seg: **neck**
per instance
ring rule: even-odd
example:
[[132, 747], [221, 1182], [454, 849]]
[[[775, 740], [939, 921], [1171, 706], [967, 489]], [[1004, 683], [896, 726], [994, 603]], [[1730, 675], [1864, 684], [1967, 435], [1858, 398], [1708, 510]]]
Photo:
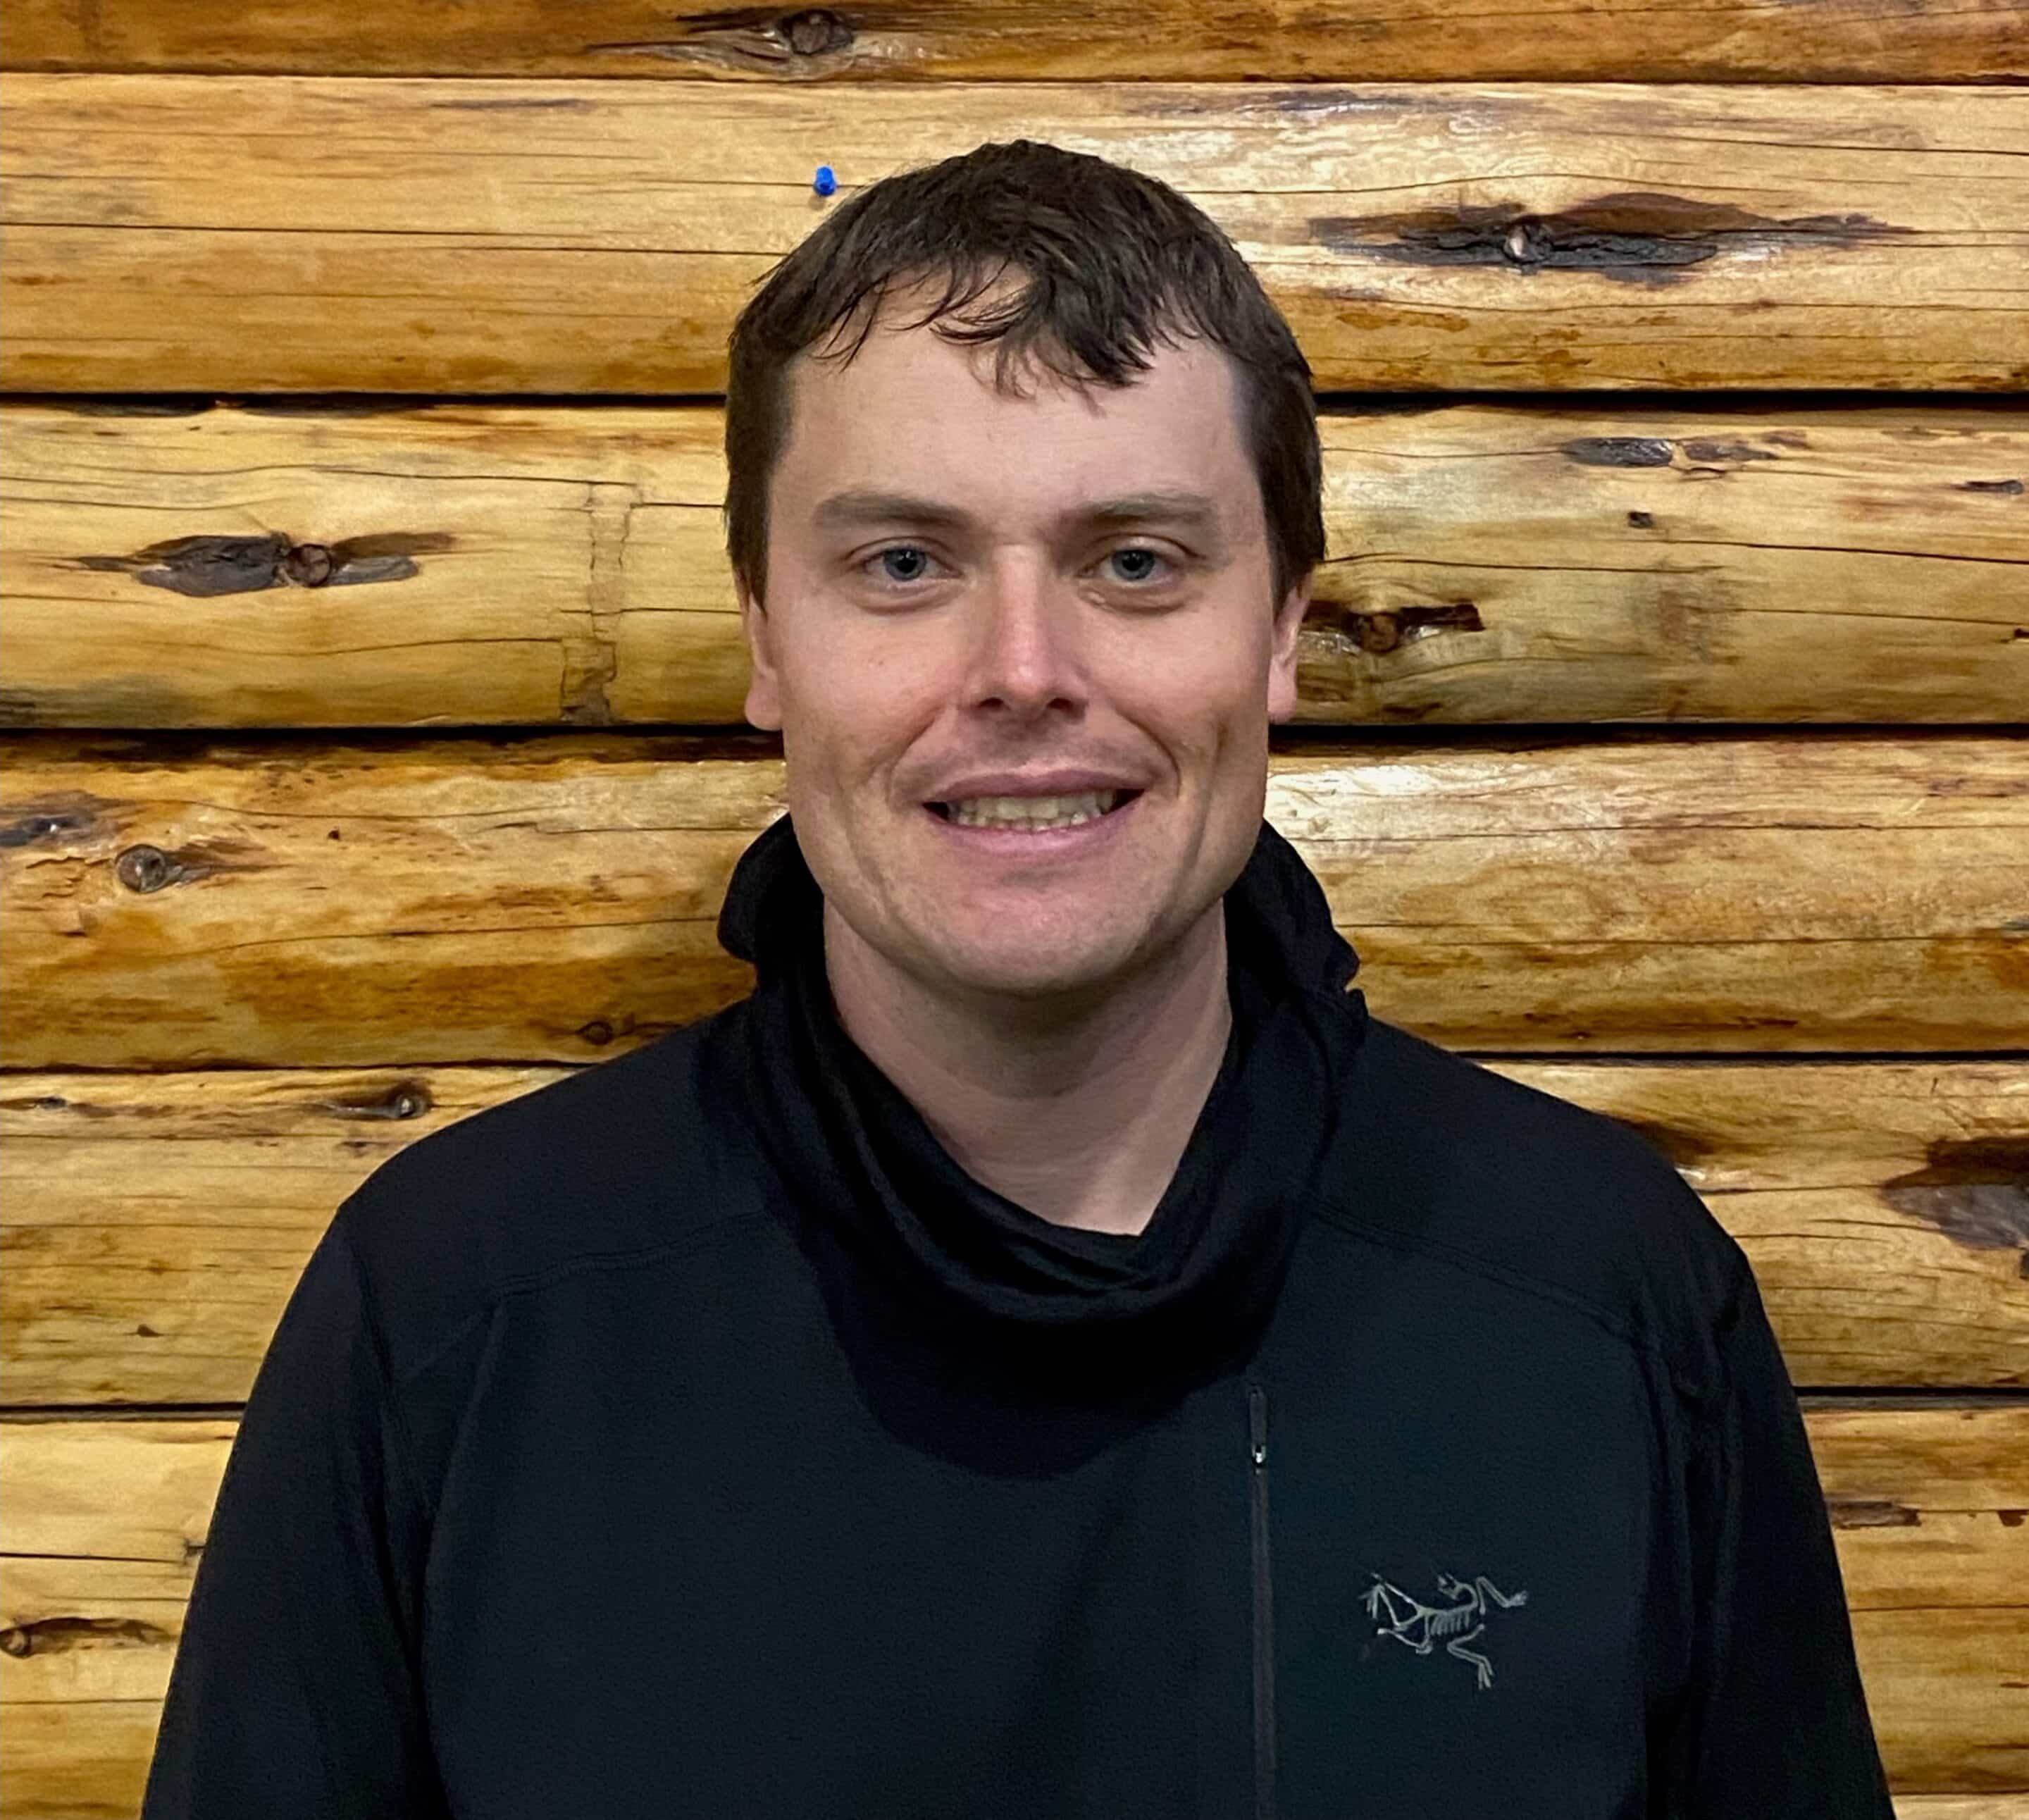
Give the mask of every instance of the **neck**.
[[1127, 1235], [1143, 1230], [1173, 1176], [1223, 1060], [1231, 1027], [1223, 903], [1216, 903], [1163, 960], [1105, 994], [1072, 1006], [1018, 1002], [997, 1007], [942, 994], [892, 965], [859, 938], [827, 903], [824, 912], [825, 961], [833, 999], [847, 1034], [912, 1103], [954, 1160], [977, 1180], [1041, 1217], [1063, 1225]]

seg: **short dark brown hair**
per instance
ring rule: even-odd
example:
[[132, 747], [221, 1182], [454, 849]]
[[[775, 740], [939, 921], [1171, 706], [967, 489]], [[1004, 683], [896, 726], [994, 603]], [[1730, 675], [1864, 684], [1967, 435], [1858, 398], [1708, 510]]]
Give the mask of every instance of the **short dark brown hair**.
[[[726, 535], [733, 572], [758, 604], [765, 600], [770, 481], [790, 429], [786, 370], [797, 354], [851, 361], [873, 327], [885, 294], [942, 277], [944, 293], [911, 329], [958, 318], [1011, 269], [1028, 282], [991, 313], [934, 329], [949, 341], [996, 342], [996, 385], [1004, 393], [1026, 358], [1074, 384], [1126, 385], [1148, 366], [1155, 341], [1194, 333], [1223, 349], [1237, 364], [1271, 555], [1275, 605], [1324, 558], [1320, 455], [1311, 368], [1285, 321], [1228, 237], [1201, 210], [1166, 184], [1098, 157], [1020, 139], [993, 144], [877, 181], [829, 215], [768, 274], [732, 329], [725, 409]], [[865, 310], [858, 336], [831, 355], [816, 346]]]

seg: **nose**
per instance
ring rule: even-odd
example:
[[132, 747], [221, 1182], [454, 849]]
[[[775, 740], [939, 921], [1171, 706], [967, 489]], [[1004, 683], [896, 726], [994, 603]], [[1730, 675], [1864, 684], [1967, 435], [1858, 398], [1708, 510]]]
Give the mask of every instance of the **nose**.
[[1013, 562], [998, 568], [981, 587], [966, 693], [967, 705], [1030, 719], [1060, 704], [1073, 711], [1082, 709], [1088, 692], [1077, 602], [1037, 566]]

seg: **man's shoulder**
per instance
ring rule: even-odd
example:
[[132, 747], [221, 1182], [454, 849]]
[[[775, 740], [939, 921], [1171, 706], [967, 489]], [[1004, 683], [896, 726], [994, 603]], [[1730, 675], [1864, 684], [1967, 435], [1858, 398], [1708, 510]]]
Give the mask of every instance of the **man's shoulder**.
[[507, 1294], [591, 1260], [613, 1263], [693, 1243], [726, 1223], [754, 1216], [762, 1205], [748, 1150], [709, 1115], [703, 1085], [739, 1006], [476, 1112], [419, 1138], [380, 1165], [344, 1202], [336, 1217], [369, 1283], [398, 1378], [447, 1335]]
[[1336, 1161], [1326, 1215], [1382, 1243], [1423, 1251], [1598, 1320], [1661, 1355], [1688, 1387], [1702, 1382], [1712, 1366], [1712, 1337], [1752, 1276], [1745, 1253], [1662, 1150], [1634, 1126], [1508, 1075], [1381, 1020], [1371, 1020], [1362, 1081], [1364, 1104]]

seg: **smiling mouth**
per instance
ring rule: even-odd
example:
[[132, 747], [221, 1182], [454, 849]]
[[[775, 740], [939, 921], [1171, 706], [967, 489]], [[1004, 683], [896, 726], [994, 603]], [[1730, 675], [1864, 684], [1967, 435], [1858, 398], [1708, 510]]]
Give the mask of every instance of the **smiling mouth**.
[[1072, 793], [1053, 797], [992, 797], [926, 804], [927, 808], [956, 826], [1028, 832], [1037, 832], [1080, 826], [1115, 812], [1141, 793], [1130, 789]]

